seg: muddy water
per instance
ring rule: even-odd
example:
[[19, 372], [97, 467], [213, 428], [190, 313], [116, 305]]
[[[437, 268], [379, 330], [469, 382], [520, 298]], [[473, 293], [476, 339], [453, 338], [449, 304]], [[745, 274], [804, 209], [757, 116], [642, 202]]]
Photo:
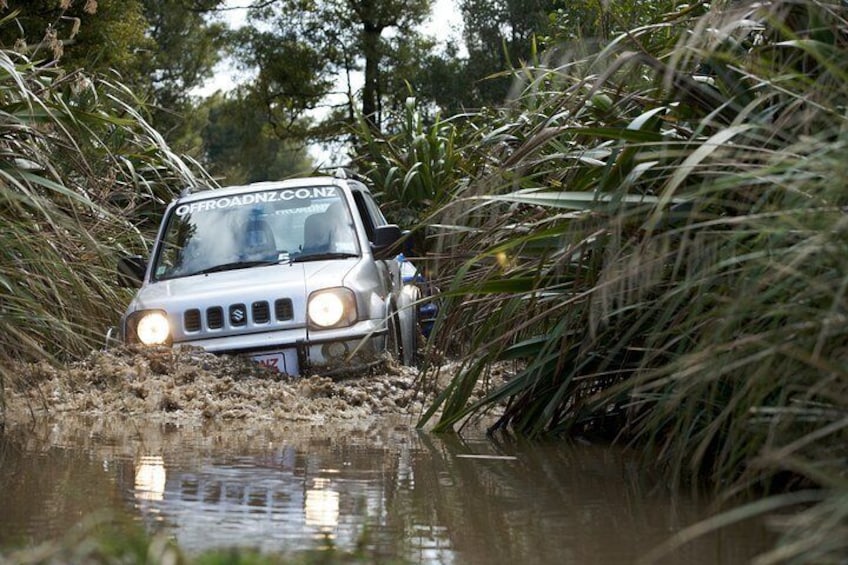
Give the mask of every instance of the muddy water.
[[[398, 560], [415, 563], [548, 563], [617, 564], [632, 563], [684, 527], [711, 513], [710, 501], [696, 498], [689, 493], [672, 495], [620, 450], [585, 445], [497, 443], [475, 434], [462, 439], [417, 432], [405, 422], [380, 420], [343, 426], [253, 426], [240, 428], [238, 423], [198, 426], [140, 425], [131, 421], [99, 422], [66, 419], [49, 425], [13, 427], [0, 442], [0, 550], [57, 538], [93, 515], [107, 511], [113, 519], [126, 518], [142, 523], [151, 532], [167, 532], [189, 555], [213, 548], [250, 547], [269, 552], [290, 552], [332, 544], [347, 551], [362, 543], [370, 561]], [[759, 523], [746, 523], [691, 542], [662, 561], [670, 563], [746, 563], [770, 541]]]

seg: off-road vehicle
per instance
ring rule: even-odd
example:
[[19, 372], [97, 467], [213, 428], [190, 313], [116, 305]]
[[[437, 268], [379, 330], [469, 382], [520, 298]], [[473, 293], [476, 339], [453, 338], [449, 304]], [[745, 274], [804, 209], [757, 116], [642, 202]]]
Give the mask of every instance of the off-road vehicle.
[[419, 336], [417, 302], [420, 296], [415, 268], [398, 254], [397, 243], [404, 236], [397, 225], [389, 224], [366, 186], [357, 180], [326, 176], [205, 190], [183, 195], [167, 207], [149, 261], [139, 256], [122, 257], [117, 268], [121, 283], [140, 287], [122, 318], [117, 337], [124, 343], [146, 345], [193, 345], [215, 353], [245, 354], [290, 376], [308, 372], [331, 373], [355, 369], [376, 363], [388, 352], [407, 364], [413, 363]]

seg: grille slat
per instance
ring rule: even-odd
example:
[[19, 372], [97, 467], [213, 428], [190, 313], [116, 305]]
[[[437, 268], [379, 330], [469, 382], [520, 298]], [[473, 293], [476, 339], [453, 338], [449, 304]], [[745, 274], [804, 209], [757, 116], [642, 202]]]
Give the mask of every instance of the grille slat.
[[294, 319], [292, 300], [286, 298], [286, 299], [277, 299], [274, 304], [275, 315], [276, 321], [286, 321]]
[[264, 301], [259, 302], [254, 302], [251, 307], [252, 317], [254, 323], [259, 324], [264, 324], [270, 322], [270, 310], [268, 302]]
[[187, 332], [195, 332], [201, 330], [201, 315], [200, 310], [196, 309], [187, 310], [184, 314], [184, 327]]
[[[199, 309], [188, 309], [183, 314], [183, 327], [188, 334], [205, 330], [219, 330], [227, 326], [239, 328], [247, 326], [249, 322], [253, 324], [267, 324], [272, 322], [271, 304], [267, 301], [262, 300], [251, 303], [249, 308], [243, 303], [233, 304], [227, 307], [221, 306], [213, 306], [205, 309], [205, 329], [203, 323], [203, 312]], [[289, 321], [294, 319], [293, 305], [291, 299], [287, 298], [274, 300], [273, 307], [273, 321]]]
[[207, 321], [207, 327], [210, 329], [221, 329], [223, 326], [224, 316], [222, 307], [216, 306], [207, 309], [206, 313]]

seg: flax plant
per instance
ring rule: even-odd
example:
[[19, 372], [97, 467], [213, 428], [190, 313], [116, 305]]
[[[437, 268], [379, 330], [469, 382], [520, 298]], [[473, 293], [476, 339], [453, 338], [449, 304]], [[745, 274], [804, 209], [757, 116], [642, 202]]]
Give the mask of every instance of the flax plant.
[[[678, 482], [704, 477], [729, 497], [741, 491], [776, 492], [814, 488], [804, 504], [822, 501], [788, 521], [783, 539], [763, 563], [814, 556], [835, 563], [846, 556], [845, 476], [848, 439], [848, 376], [846, 372], [846, 293], [848, 274], [845, 204], [848, 85], [848, 9], [843, 2], [777, 2], [715, 5], [705, 16], [686, 10], [625, 34], [588, 56], [537, 62], [518, 71], [525, 84], [523, 94], [506, 107], [464, 118], [466, 145], [478, 151], [453, 186], [453, 200], [440, 211], [442, 265], [453, 277], [443, 285], [443, 306], [431, 347], [463, 351], [463, 366], [421, 421], [445, 432], [488, 410], [498, 410], [494, 428], [528, 435], [600, 433], [639, 445]], [[520, 371], [506, 383], [490, 381], [490, 367], [503, 360], [516, 360]], [[799, 497], [777, 495], [761, 508], [798, 505]], [[818, 543], [811, 546], [802, 536], [815, 529]]]
[[392, 134], [381, 136], [361, 120], [356, 134], [362, 146], [357, 164], [380, 190], [382, 199], [386, 201], [394, 218], [404, 225], [418, 224], [427, 210], [445, 203], [452, 193], [466, 160], [462, 155], [456, 128], [453, 123], [436, 118], [431, 125], [427, 125], [422, 111], [414, 97], [410, 97], [395, 122]]

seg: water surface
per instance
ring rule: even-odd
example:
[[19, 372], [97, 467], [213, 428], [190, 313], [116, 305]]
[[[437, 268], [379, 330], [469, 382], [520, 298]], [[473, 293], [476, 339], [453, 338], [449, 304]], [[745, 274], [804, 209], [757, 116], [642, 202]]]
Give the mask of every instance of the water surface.
[[[462, 438], [418, 432], [402, 421], [344, 426], [238, 425], [191, 427], [68, 420], [56, 423], [9, 429], [0, 444], [0, 549], [58, 538], [88, 517], [106, 511], [112, 516], [142, 522], [150, 532], [167, 532], [189, 555], [214, 548], [249, 547], [268, 552], [289, 552], [332, 545], [348, 551], [362, 544], [373, 561], [396, 559], [414, 563], [539, 563], [630, 564], [678, 531], [715, 511], [709, 500], [687, 493], [672, 494], [623, 450], [588, 445], [496, 442], [477, 434]], [[747, 523], [704, 537], [677, 550], [665, 563], [745, 563], [771, 543], [760, 523]]]

